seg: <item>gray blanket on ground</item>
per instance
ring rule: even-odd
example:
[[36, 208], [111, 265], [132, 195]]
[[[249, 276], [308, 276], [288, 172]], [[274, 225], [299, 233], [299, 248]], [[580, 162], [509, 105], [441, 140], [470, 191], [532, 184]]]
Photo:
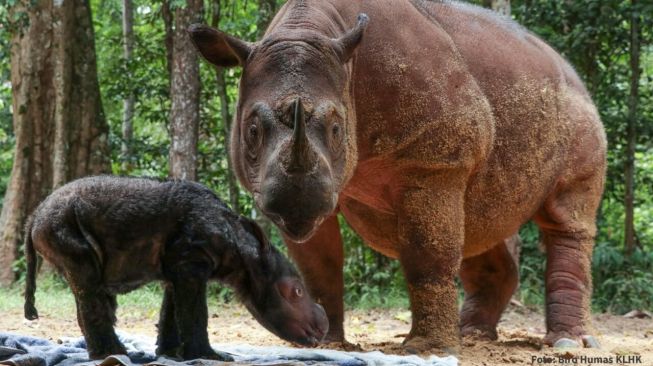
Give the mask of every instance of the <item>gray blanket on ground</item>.
[[[102, 361], [89, 361], [83, 338], [68, 339], [55, 343], [44, 339], [7, 333], [0, 333], [0, 364], [15, 366], [71, 366], [75, 365], [128, 366], [136, 365], [171, 366], [213, 366], [226, 364], [222, 362], [207, 360], [198, 360], [179, 362], [154, 355], [154, 343], [151, 339], [123, 334], [118, 335], [128, 351], [128, 356], [120, 355], [112, 356]], [[387, 355], [380, 352], [348, 352], [320, 349], [299, 349], [287, 347], [267, 347], [244, 345], [218, 344], [214, 348], [233, 357], [235, 364], [278, 365], [287, 365], [292, 364], [357, 366], [362, 365], [404, 365], [427, 366], [458, 366], [458, 361], [454, 356], [443, 357], [431, 356], [427, 359], [416, 356], [407, 356]]]

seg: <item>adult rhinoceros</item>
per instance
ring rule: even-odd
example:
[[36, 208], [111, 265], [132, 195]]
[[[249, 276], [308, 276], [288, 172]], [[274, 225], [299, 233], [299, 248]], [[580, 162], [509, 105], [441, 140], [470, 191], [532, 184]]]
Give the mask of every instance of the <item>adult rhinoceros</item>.
[[[583, 84], [570, 65], [548, 45], [513, 22], [483, 9], [458, 2], [414, 0], [290, 0], [277, 14], [262, 40], [252, 44], [203, 25], [189, 30], [199, 50], [208, 61], [222, 67], [242, 66], [240, 93], [231, 140], [231, 158], [240, 181], [253, 195], [257, 206], [283, 231], [290, 253], [299, 266], [313, 296], [325, 306], [331, 324], [329, 339], [343, 342], [343, 249], [336, 215], [339, 211], [368, 245], [386, 255], [400, 260], [408, 285], [412, 314], [412, 328], [404, 344], [408, 350], [439, 350], [458, 346], [460, 333], [496, 338], [496, 324], [516, 285], [518, 272], [503, 242], [531, 218], [539, 225], [547, 252], [546, 287], [546, 344], [596, 344], [588, 334], [591, 287], [590, 261], [595, 231], [595, 216], [604, 183], [606, 139], [599, 116]], [[465, 289], [465, 301], [459, 318], [454, 279], [459, 273]]]

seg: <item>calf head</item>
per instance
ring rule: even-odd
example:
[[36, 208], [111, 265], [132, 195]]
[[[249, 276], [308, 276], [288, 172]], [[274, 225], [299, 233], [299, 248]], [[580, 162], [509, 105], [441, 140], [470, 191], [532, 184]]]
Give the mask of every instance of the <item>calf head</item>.
[[307, 346], [314, 346], [323, 339], [328, 330], [328, 319], [323, 308], [314, 302], [309, 295], [301, 278], [294, 267], [274, 246], [270, 245], [261, 229], [255, 222], [241, 217], [240, 221], [244, 230], [239, 241], [239, 253], [246, 271], [244, 282], [242, 286], [237, 286], [238, 292], [243, 302], [252, 315], [267, 329], [284, 340]]
[[249, 43], [206, 26], [193, 26], [188, 30], [200, 53], [210, 62], [221, 67], [243, 66], [236, 117], [231, 133], [230, 156], [241, 183], [253, 193], [256, 204], [290, 239], [299, 242], [307, 240], [322, 222], [336, 207], [339, 194], [353, 173], [357, 158], [355, 124], [355, 114], [350, 94], [350, 60], [362, 38], [368, 17], [361, 13], [357, 25], [333, 39], [312, 30], [285, 29], [268, 34], [258, 43]]

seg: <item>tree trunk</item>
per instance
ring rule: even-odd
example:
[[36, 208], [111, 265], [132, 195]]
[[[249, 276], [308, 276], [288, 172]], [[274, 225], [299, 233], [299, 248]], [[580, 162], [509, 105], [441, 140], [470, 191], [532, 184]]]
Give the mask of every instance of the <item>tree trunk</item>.
[[638, 115], [638, 108], [640, 69], [640, 62], [639, 17], [637, 4], [637, 0], [632, 0], [631, 4], [630, 45], [630, 66], [631, 72], [627, 134], [627, 143], [624, 172], [625, 178], [625, 231], [624, 244], [626, 255], [631, 255], [634, 250], [635, 246], [634, 209], [634, 188], [635, 160], [636, 130]]
[[173, 42], [173, 15], [171, 10], [169, 0], [163, 0], [161, 12], [164, 23], [165, 36], [166, 58], [167, 71], [170, 78], [172, 74], [172, 64]]
[[230, 141], [229, 141], [231, 126], [230, 103], [227, 91], [227, 86], [224, 69], [218, 67], [216, 70], [216, 79], [218, 86], [218, 91], [221, 107], [221, 116], [222, 120], [225, 145], [225, 151], [227, 151], [227, 167], [228, 167], [227, 176], [227, 180], [229, 188], [229, 197], [231, 208], [236, 214], [240, 214], [239, 199], [239, 195], [240, 191], [235, 177], [233, 173], [233, 165], [229, 156], [228, 152], [230, 149]]
[[[235, 177], [233, 173], [232, 163], [229, 157], [228, 152], [230, 148], [230, 141], [229, 143], [232, 117], [230, 113], [230, 109], [231, 103], [227, 91], [227, 82], [225, 76], [224, 68], [216, 67], [216, 79], [218, 87], [218, 94], [220, 101], [221, 115], [225, 145], [225, 150], [227, 153], [227, 180], [229, 191], [229, 199], [231, 208], [235, 213], [240, 214], [239, 197], [240, 191]], [[219, 28], [219, 23], [221, 18], [222, 10], [220, 0], [212, 1], [211, 24], [214, 28]]]
[[[131, 88], [123, 102], [122, 136], [123, 140], [121, 150], [123, 162], [122, 167], [123, 172], [129, 172], [131, 168], [133, 129], [133, 121], [135, 101], [135, 95]], [[123, 0], [123, 57], [129, 68], [132, 57], [134, 38], [133, 29], [133, 7], [132, 0]]]
[[200, 100], [200, 87], [199, 64], [197, 53], [186, 31], [190, 24], [203, 22], [203, 0], [187, 0], [186, 6], [175, 9], [174, 16], [174, 27], [172, 41], [171, 107], [170, 124], [171, 139], [170, 156], [170, 176], [178, 179], [197, 180], [197, 146], [199, 122]]
[[0, 284], [8, 285], [16, 278], [11, 266], [18, 256], [18, 249], [23, 237], [22, 229], [26, 218], [49, 192], [72, 179], [86, 175], [110, 172], [108, 140], [108, 128], [102, 110], [97, 75], [93, 27], [88, 0], [53, 1], [47, 0], [21, 0], [11, 10], [13, 14], [25, 14], [26, 20], [17, 22], [11, 41], [11, 78], [13, 101], [13, 124], [16, 141], [13, 167], [0, 217]]
[[277, 8], [276, 0], [258, 0], [259, 10], [259, 17], [257, 21], [257, 34], [259, 38], [263, 36], [269, 24], [273, 18], [276, 12]]

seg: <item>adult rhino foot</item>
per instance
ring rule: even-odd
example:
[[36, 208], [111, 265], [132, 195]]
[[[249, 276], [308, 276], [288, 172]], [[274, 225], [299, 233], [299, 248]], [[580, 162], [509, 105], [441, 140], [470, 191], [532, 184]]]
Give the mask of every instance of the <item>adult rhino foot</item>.
[[405, 339], [402, 345], [405, 351], [410, 354], [428, 354], [451, 355], [457, 356], [459, 353], [459, 345], [457, 342], [453, 344], [443, 344], [443, 342], [435, 339], [419, 336], [410, 336]]
[[475, 340], [493, 341], [498, 339], [496, 328], [492, 326], [482, 325], [467, 325], [461, 327], [460, 333], [462, 337]]
[[345, 343], [347, 342], [344, 336], [344, 330], [342, 329], [329, 329], [328, 333], [326, 335], [322, 341], [322, 343]]
[[558, 349], [573, 348], [600, 348], [600, 344], [594, 336], [590, 335], [583, 335], [576, 337], [569, 337], [569, 335], [557, 336], [553, 334], [549, 334], [544, 338], [544, 343], [548, 345]]

